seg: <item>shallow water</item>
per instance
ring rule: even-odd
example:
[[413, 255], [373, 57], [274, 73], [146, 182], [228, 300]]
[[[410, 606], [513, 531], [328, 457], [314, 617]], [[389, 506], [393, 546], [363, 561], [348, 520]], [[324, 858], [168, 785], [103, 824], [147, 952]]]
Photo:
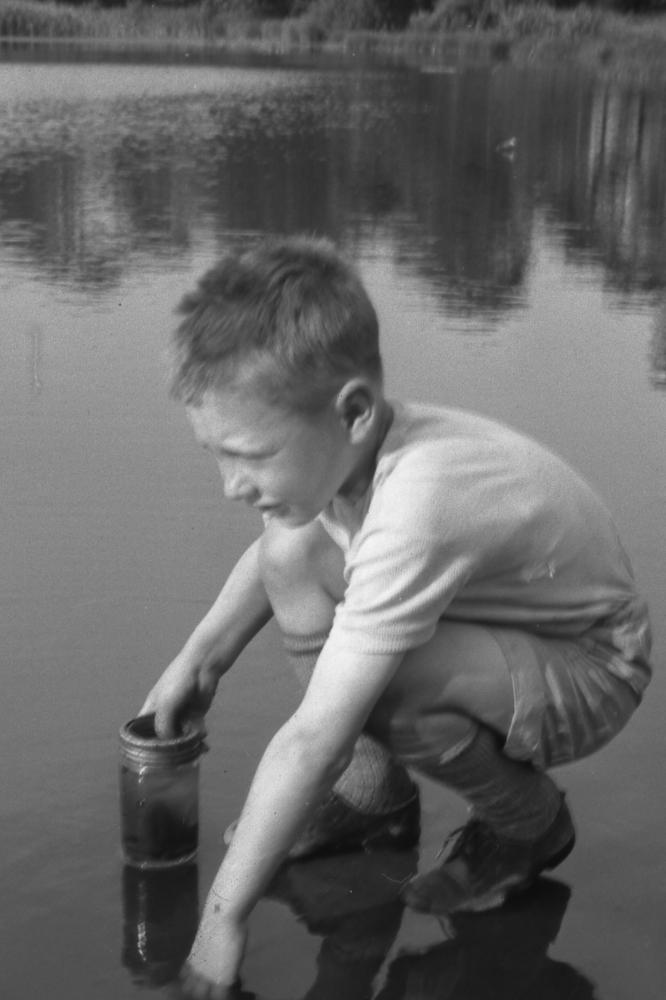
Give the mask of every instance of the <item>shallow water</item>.
[[255, 913], [243, 981], [260, 998], [348, 996], [389, 1000], [539, 996], [661, 1000], [666, 989], [664, 820], [664, 605], [666, 601], [666, 199], [664, 94], [618, 88], [570, 70], [463, 67], [442, 74], [356, 65], [339, 68], [23, 64], [0, 62], [0, 264], [2, 528], [0, 532], [0, 653], [3, 662], [0, 920], [2, 1000], [47, 996], [78, 1000], [177, 995], [168, 983], [190, 942], [198, 908], [221, 855], [221, 831], [236, 814], [261, 749], [297, 697], [270, 626], [246, 652], [223, 686], [209, 720], [211, 752], [202, 761], [200, 868], [166, 882], [124, 873], [119, 858], [117, 732], [214, 597], [230, 565], [259, 528], [252, 513], [223, 504], [214, 468], [193, 444], [181, 412], [165, 398], [160, 357], [178, 296], [223, 249], [265, 232], [304, 231], [330, 234], [358, 260], [381, 317], [390, 394], [470, 407], [508, 421], [556, 448], [597, 486], [615, 515], [654, 616], [656, 678], [628, 729], [604, 753], [560, 771], [579, 824], [579, 847], [552, 879], [504, 913], [447, 926], [400, 911], [395, 888], [416, 864], [429, 865], [446, 832], [463, 818], [463, 804], [425, 785], [422, 854], [300, 866]]

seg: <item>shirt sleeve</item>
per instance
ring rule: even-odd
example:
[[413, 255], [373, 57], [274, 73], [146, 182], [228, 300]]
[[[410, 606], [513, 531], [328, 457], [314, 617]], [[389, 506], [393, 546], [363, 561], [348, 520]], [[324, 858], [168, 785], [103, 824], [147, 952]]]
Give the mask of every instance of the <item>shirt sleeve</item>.
[[444, 540], [426, 535], [377, 529], [363, 536], [360, 544], [352, 550], [347, 573], [349, 581], [344, 601], [338, 606], [329, 641], [341, 648], [354, 648], [365, 653], [385, 653], [402, 652], [425, 643], [434, 633], [437, 623], [447, 606], [466, 581], [474, 568], [471, 555], [458, 552]]
[[477, 538], [477, 518], [470, 505], [467, 491], [452, 490], [446, 464], [438, 453], [417, 455], [393, 468], [378, 483], [362, 524], [354, 537], [347, 555], [345, 574], [347, 582], [345, 597], [337, 609], [329, 641], [343, 648], [378, 654], [402, 652], [425, 643], [433, 634], [446, 608], [474, 572], [483, 553]]

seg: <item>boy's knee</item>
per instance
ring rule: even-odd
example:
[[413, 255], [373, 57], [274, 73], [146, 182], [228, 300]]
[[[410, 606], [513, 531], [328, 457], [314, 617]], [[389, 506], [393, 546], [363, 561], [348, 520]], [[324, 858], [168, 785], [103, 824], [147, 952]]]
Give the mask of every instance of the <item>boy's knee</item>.
[[422, 712], [406, 713], [397, 712], [390, 720], [384, 720], [383, 732], [377, 733], [395, 757], [407, 766], [424, 769], [429, 762], [449, 753], [457, 747], [467, 743], [476, 731], [477, 723], [468, 715], [451, 711], [440, 711], [431, 713]]
[[259, 552], [259, 567], [264, 584], [268, 586], [273, 585], [278, 581], [304, 575], [309, 560], [307, 539], [302, 529], [287, 529], [274, 522], [270, 522], [266, 527], [260, 541]]
[[338, 576], [342, 582], [343, 561], [341, 553], [336, 554], [337, 548], [318, 522], [314, 521], [297, 528], [281, 526], [278, 521], [270, 521], [261, 538], [259, 553], [259, 564], [263, 582], [268, 590], [290, 588], [305, 583], [333, 585]]

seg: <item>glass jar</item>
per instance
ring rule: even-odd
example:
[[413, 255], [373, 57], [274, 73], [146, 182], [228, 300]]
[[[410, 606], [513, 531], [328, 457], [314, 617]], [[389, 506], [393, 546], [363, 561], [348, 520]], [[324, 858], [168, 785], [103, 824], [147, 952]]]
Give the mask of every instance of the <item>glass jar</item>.
[[165, 868], [189, 863], [195, 860], [198, 844], [199, 759], [205, 748], [203, 731], [189, 732], [172, 739], [160, 739], [155, 734], [153, 714], [130, 720], [120, 731], [120, 790], [122, 849], [126, 863], [141, 868]]

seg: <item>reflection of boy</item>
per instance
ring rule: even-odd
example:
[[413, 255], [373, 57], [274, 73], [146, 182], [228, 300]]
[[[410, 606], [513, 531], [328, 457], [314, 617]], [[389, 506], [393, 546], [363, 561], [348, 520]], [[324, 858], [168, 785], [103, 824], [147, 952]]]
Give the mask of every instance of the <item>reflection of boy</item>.
[[551, 879], [539, 879], [531, 892], [511, 899], [500, 913], [455, 914], [449, 922], [450, 939], [419, 954], [400, 954], [389, 967], [385, 984], [375, 996], [375, 1000], [514, 1000], [521, 997], [542, 1000], [595, 1000], [594, 985], [570, 964], [550, 958], [547, 951], [557, 937], [570, 895], [569, 889], [562, 883]]
[[649, 677], [649, 624], [627, 560], [607, 511], [586, 484], [558, 458], [527, 438], [486, 419], [456, 410], [390, 402], [383, 394], [375, 312], [356, 274], [327, 243], [294, 238], [224, 259], [183, 302], [174, 349], [173, 394], [184, 403], [196, 437], [219, 464], [226, 497], [247, 502], [262, 512], [265, 530], [234, 567], [216, 602], [148, 696], [143, 711], [155, 711], [158, 731], [168, 735], [182, 718], [207, 711], [220, 678], [255, 633], [274, 615], [290, 656], [311, 677], [299, 708], [274, 736], [262, 758], [226, 857], [212, 887], [190, 959], [189, 976], [199, 986], [233, 981], [241, 961], [249, 913], [284, 857], [311, 849], [356, 841], [410, 837], [402, 820], [415, 802], [414, 787], [402, 764], [420, 770], [466, 797], [475, 813], [437, 870], [409, 881], [403, 896], [412, 907], [443, 912], [492, 907], [562, 860], [574, 845], [570, 811], [546, 768], [590, 754], [618, 732], [637, 706]]
[[402, 920], [404, 908], [400, 899], [400, 887], [417, 869], [417, 855], [415, 851], [380, 851], [315, 858], [307, 864], [284, 866], [268, 890], [271, 898], [286, 903], [311, 935], [322, 940], [316, 962], [316, 977], [304, 995], [304, 1000], [367, 1000], [374, 995], [373, 987], [377, 976], [396, 940]]

